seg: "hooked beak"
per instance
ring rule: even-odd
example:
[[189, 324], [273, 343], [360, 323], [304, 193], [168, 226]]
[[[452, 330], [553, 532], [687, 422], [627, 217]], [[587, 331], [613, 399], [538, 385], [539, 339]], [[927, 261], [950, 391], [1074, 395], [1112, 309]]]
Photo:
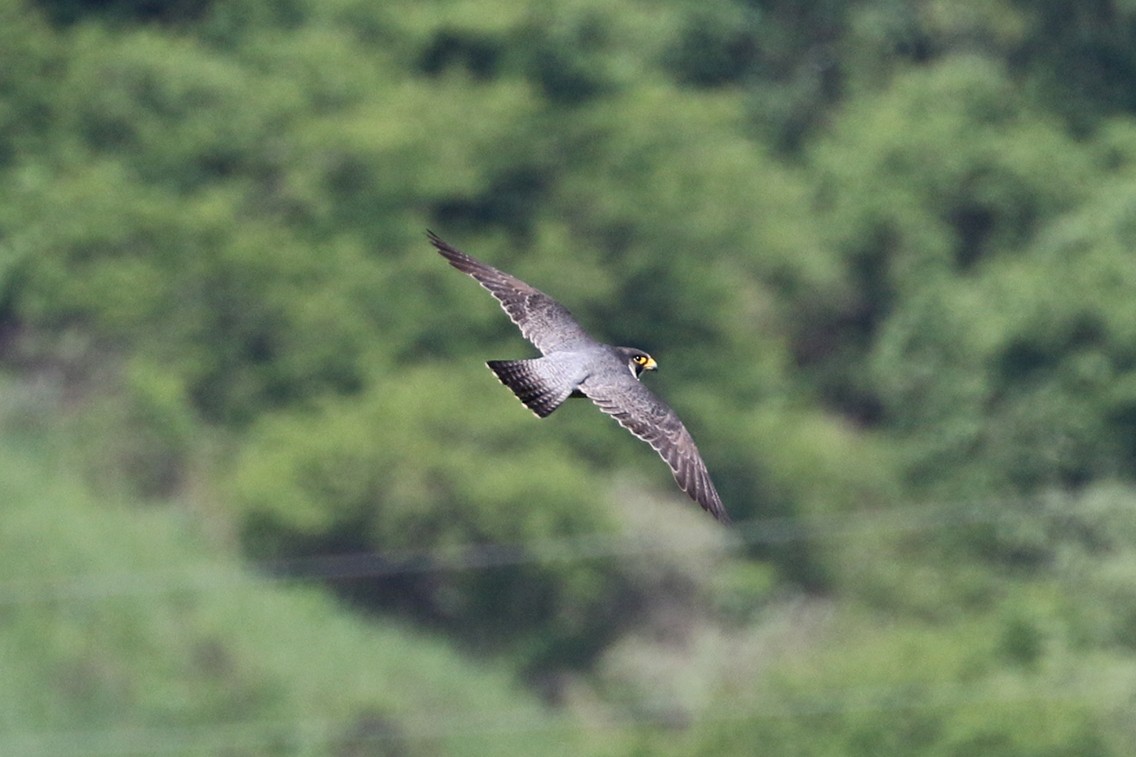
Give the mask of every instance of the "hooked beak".
[[657, 363], [652, 357], [648, 357], [646, 361], [643, 365], [643, 370], [648, 371], [654, 371], [658, 369]]

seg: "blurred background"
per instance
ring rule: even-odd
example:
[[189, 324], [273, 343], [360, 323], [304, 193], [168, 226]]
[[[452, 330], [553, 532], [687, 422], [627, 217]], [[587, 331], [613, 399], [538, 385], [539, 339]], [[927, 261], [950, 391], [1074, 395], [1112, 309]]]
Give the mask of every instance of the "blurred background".
[[[0, 0], [0, 754], [405, 755], [1127, 755], [1136, 752], [1136, 23], [1136, 4], [1045, 0], [724, 0], [720, 2], [563, 0]], [[682, 495], [655, 454], [582, 401], [538, 423], [482, 364], [534, 353], [487, 294], [431, 251], [425, 229], [562, 299], [598, 338], [650, 350], [662, 367], [647, 379], [685, 418], [738, 525], [724, 530]]]

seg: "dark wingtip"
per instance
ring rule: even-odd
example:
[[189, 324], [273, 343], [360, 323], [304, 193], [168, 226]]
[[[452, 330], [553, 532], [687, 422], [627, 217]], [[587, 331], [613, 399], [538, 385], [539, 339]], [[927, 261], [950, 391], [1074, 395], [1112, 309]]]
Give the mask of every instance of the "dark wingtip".
[[436, 233], [431, 230], [427, 229], [427, 238], [440, 254], [456, 266], [464, 270], [468, 270], [459, 264], [473, 261], [469, 256], [443, 240]]
[[720, 499], [716, 496], [716, 492], [712, 492], [714, 496], [695, 498], [699, 505], [713, 517], [723, 525], [728, 526], [733, 523], [723, 504]]
[[729, 526], [732, 522], [719, 495], [710, 478], [708, 472], [703, 469], [700, 476], [695, 476], [691, 483], [691, 485], [683, 490], [708, 513], [723, 525]]
[[426, 235], [430, 243], [440, 251], [451, 247], [443, 240], [433, 231], [427, 228]]

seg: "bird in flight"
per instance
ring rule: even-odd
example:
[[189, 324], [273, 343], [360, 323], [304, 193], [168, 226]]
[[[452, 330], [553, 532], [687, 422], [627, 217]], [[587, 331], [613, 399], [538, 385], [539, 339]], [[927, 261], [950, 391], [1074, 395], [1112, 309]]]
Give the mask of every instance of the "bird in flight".
[[538, 417], [545, 418], [571, 396], [586, 397], [635, 436], [649, 444], [669, 466], [680, 489], [721, 522], [729, 523], [729, 518], [694, 441], [676, 413], [638, 380], [643, 372], [657, 369], [656, 360], [640, 349], [607, 345], [590, 337], [566, 308], [549, 296], [513, 276], [480, 261], [448, 244], [432, 232], [428, 232], [429, 241], [453, 267], [471, 276], [495, 297], [523, 335], [542, 353], [542, 358], [487, 361], [488, 368]]

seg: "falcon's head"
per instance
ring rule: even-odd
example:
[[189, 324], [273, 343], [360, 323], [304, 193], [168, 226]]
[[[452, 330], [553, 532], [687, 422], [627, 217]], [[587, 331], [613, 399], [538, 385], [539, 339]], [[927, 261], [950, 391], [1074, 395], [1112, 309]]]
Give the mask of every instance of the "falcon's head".
[[628, 366], [634, 376], [637, 378], [645, 371], [652, 371], [657, 369], [657, 363], [647, 352], [633, 348], [628, 348], [624, 347], [619, 349], [627, 358], [628, 362]]

